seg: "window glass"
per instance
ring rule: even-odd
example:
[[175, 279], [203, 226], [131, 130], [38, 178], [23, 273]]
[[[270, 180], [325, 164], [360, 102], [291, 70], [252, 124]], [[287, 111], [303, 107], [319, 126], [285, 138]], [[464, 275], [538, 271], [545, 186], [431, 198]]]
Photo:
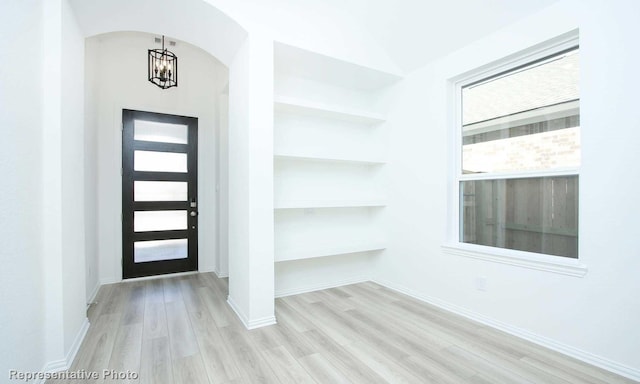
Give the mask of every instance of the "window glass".
[[461, 167], [459, 175], [460, 211], [460, 242], [573, 258], [578, 258], [578, 203], [579, 177], [577, 173], [580, 160], [579, 50], [575, 48], [512, 70], [461, 87], [462, 104]]
[[578, 176], [564, 176], [562, 177], [551, 177], [465, 181], [461, 182], [461, 211], [463, 226], [461, 230], [462, 242], [574, 258], [578, 258]]
[[513, 71], [462, 88], [462, 170], [464, 174], [545, 170], [580, 166], [579, 62], [579, 55], [576, 49]]

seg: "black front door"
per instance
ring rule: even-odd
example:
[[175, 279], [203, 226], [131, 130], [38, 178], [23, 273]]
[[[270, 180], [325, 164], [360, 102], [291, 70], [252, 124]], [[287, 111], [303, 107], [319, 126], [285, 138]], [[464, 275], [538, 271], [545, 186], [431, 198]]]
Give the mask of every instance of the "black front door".
[[129, 110], [123, 110], [122, 206], [123, 252], [123, 278], [129, 278], [179, 272], [194, 271], [198, 269], [197, 241], [197, 204], [197, 118]]

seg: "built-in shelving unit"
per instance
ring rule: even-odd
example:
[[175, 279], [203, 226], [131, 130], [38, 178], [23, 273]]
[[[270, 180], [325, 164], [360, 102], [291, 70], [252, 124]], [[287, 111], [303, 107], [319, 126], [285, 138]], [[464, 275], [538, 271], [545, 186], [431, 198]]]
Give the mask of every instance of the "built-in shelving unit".
[[[384, 112], [379, 103], [384, 88], [399, 80], [399, 76], [350, 63], [282, 44], [275, 43], [274, 143], [274, 224], [275, 262], [286, 267], [276, 268], [276, 287], [280, 279], [291, 282], [294, 276], [313, 276], [315, 280], [322, 279], [318, 275], [326, 272], [327, 262], [335, 266], [332, 270], [343, 274], [325, 279], [349, 280], [349, 275], [363, 275], [362, 267], [386, 247], [385, 231], [387, 125]], [[312, 261], [323, 257], [323, 263]], [[314, 275], [313, 268], [319, 268]]]

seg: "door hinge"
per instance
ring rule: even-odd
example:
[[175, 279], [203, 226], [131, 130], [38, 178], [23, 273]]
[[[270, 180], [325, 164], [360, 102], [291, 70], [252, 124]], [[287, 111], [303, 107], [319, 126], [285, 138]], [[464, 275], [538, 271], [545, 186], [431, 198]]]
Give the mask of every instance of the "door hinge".
[[121, 130], [122, 132], [124, 128], [124, 124], [122, 123], [121, 123]]
[[123, 176], [123, 168], [121, 168], [121, 176]]

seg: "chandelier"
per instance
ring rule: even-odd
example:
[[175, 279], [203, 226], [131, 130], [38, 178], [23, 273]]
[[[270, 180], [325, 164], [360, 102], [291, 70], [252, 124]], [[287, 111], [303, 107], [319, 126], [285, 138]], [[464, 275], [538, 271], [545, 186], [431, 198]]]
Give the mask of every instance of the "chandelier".
[[165, 49], [164, 34], [162, 37], [162, 49], [148, 49], [148, 80], [159, 87], [165, 89], [173, 87], [177, 87], [178, 83], [177, 68], [177, 56], [173, 53]]

